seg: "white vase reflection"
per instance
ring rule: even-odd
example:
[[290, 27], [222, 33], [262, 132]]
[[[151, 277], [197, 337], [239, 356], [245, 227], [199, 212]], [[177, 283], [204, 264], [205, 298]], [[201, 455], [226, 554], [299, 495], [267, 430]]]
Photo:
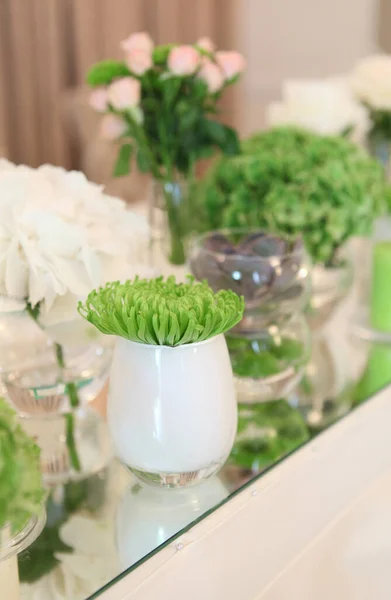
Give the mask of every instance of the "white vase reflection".
[[121, 566], [125, 569], [142, 559], [174, 535], [221, 502], [227, 497], [229, 492], [220, 480], [216, 477], [212, 477], [204, 483], [195, 487], [184, 489], [165, 490], [135, 483], [128, 487], [118, 507], [116, 518], [116, 537], [118, 554]]

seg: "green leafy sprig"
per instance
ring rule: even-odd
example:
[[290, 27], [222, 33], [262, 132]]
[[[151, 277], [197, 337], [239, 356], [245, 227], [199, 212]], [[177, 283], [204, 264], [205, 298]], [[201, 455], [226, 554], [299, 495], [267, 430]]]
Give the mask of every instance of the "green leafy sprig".
[[244, 300], [230, 290], [223, 290], [215, 294], [206, 282], [197, 283], [190, 276], [188, 283], [177, 283], [172, 275], [166, 280], [162, 277], [150, 280], [137, 278], [123, 283], [113, 282], [98, 290], [90, 293], [85, 303], [79, 303], [78, 310], [83, 317], [98, 328], [102, 333], [116, 335], [137, 342], [154, 345], [176, 346], [203, 341], [219, 334], [226, 332], [237, 324], [243, 316]]
[[44, 497], [44, 491], [41, 481], [40, 463], [39, 459], [40, 451], [38, 447], [34, 442], [23, 430], [17, 421], [17, 414], [4, 400], [0, 398], [0, 528], [9, 522], [14, 532], [19, 531], [34, 514], [38, 514], [41, 510]]
[[342, 137], [322, 136], [293, 127], [282, 127], [254, 135], [242, 143], [242, 155], [235, 157], [221, 157], [209, 171], [199, 187], [198, 200], [204, 215], [204, 229], [209, 230], [224, 227], [259, 227], [281, 235], [302, 235], [309, 253], [315, 263], [334, 264], [338, 250], [351, 236], [369, 234], [375, 217], [386, 211], [390, 196], [390, 188], [386, 181], [382, 167], [361, 149]]

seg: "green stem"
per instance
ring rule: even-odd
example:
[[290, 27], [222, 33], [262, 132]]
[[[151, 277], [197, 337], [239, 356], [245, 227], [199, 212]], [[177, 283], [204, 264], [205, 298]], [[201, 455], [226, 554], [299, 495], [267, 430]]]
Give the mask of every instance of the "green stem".
[[[66, 442], [72, 467], [79, 472], [81, 468], [80, 462], [77, 451], [74, 433], [74, 415], [72, 411], [64, 415], [66, 423]], [[65, 391], [69, 399], [72, 409], [77, 408], [80, 404], [77, 388], [74, 382], [72, 382], [65, 384]], [[57, 363], [61, 371], [65, 368], [64, 354], [62, 346], [55, 342], [55, 352]]]
[[[79, 396], [78, 395], [77, 386], [72, 382], [66, 384], [65, 388], [72, 408], [77, 408], [80, 404]], [[55, 351], [56, 355], [57, 363], [61, 370], [65, 368], [65, 364], [64, 360], [63, 349], [61, 345], [55, 342]]]
[[79, 472], [81, 471], [81, 466], [77, 450], [75, 441], [74, 428], [74, 415], [71, 411], [71, 413], [66, 413], [64, 416], [66, 424], [66, 441], [70, 458], [71, 464], [74, 469]]
[[184, 237], [186, 234], [186, 223], [187, 215], [185, 214], [186, 210], [186, 206], [182, 206], [187, 200], [182, 198], [177, 206], [174, 198], [175, 190], [172, 193], [165, 188], [167, 184], [175, 186], [176, 184], [175, 179], [173, 179], [166, 183], [162, 182], [163, 189], [163, 193], [165, 197], [165, 201], [167, 213], [168, 226], [170, 235], [170, 250], [169, 261], [175, 265], [183, 265], [186, 258], [184, 244]]

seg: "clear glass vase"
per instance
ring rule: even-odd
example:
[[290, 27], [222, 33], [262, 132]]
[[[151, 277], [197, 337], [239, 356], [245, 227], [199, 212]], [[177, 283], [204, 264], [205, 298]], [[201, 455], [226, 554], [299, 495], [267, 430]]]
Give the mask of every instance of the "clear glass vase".
[[309, 331], [303, 312], [309, 301], [310, 293], [310, 261], [301, 241], [278, 237], [259, 230], [238, 229], [209, 232], [195, 241], [190, 258], [191, 270], [198, 280], [207, 279], [213, 290], [230, 289], [244, 296], [245, 308], [243, 320], [226, 336], [232, 363], [238, 400], [242, 403], [268, 402], [283, 397], [291, 391], [301, 378], [310, 353], [310, 340]]
[[355, 335], [363, 341], [384, 344], [391, 344], [391, 218], [387, 216], [381, 218], [376, 221], [372, 238], [365, 245], [360, 256], [360, 279], [358, 287], [358, 299], [357, 306], [352, 319], [352, 328]]
[[3, 391], [17, 411], [25, 429], [36, 439], [41, 448], [41, 464], [43, 476], [47, 483], [70, 477], [81, 477], [101, 466], [110, 456], [106, 427], [102, 419], [88, 406], [88, 402], [95, 398], [106, 382], [112, 354], [110, 338], [96, 333], [92, 327], [80, 318], [43, 329], [26, 310], [3, 310], [0, 314], [0, 374]]
[[345, 249], [339, 253], [339, 263], [335, 266], [326, 267], [326, 266], [317, 264], [312, 267], [311, 272], [311, 277], [312, 287], [310, 301], [306, 314], [311, 330], [317, 330], [324, 326], [329, 320], [334, 312], [341, 302], [347, 295], [351, 289], [353, 282], [354, 272], [353, 263], [349, 252]]
[[179, 266], [185, 264], [187, 256], [188, 244], [188, 237], [192, 227], [189, 188], [188, 181], [184, 178], [179, 177], [172, 181], [153, 180], [150, 195], [149, 219], [152, 233], [151, 248], [152, 266], [160, 266], [162, 257], [170, 264]]
[[43, 506], [40, 514], [32, 516], [22, 529], [16, 532], [11, 530], [11, 526], [7, 524], [0, 529], [0, 584], [1, 598], [5, 600], [20, 600], [19, 580], [17, 555], [27, 548], [38, 538], [44, 527], [46, 520], [46, 514]]
[[350, 368], [348, 348], [344, 348], [342, 341], [338, 335], [332, 335], [328, 332], [322, 330], [313, 335], [311, 356], [299, 386], [290, 399], [291, 403], [297, 405], [312, 432], [316, 433], [324, 429], [346, 414], [352, 407], [352, 375]]
[[391, 140], [384, 136], [380, 135], [372, 135], [368, 137], [368, 149], [371, 155], [375, 158], [381, 163], [384, 168], [387, 179], [391, 179]]

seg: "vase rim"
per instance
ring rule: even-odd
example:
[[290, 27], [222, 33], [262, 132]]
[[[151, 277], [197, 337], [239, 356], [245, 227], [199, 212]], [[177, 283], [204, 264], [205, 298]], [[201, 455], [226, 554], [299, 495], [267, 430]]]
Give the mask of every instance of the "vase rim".
[[45, 504], [42, 503], [40, 510], [37, 514], [32, 514], [23, 526], [22, 528], [15, 532], [11, 532], [11, 525], [7, 522], [0, 528], [0, 532], [4, 532], [8, 530], [10, 533], [9, 539], [4, 546], [0, 541], [0, 561], [4, 560], [13, 555], [19, 553], [33, 543], [41, 533], [46, 523], [46, 515]]
[[120, 340], [140, 346], [145, 347], [156, 349], [162, 348], [174, 351], [183, 348], [189, 348], [196, 347], [210, 343], [217, 338], [224, 335], [222, 332], [209, 338], [198, 342], [194, 342], [185, 344], [181, 344], [174, 346], [155, 344], [149, 344], [128, 339], [121, 336], [115, 336]]

